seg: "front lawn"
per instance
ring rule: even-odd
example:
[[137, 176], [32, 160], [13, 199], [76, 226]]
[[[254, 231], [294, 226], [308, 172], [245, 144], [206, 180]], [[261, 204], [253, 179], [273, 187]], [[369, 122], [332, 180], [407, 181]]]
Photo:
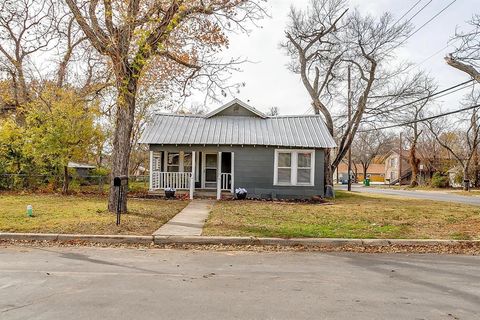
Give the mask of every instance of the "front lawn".
[[480, 197], [480, 190], [476, 189], [471, 189], [473, 190], [467, 191], [460, 190], [450, 191], [450, 193], [458, 195], [467, 196]]
[[337, 191], [337, 198], [328, 204], [275, 203], [271, 202], [247, 201], [227, 201], [217, 202], [206, 224], [203, 234], [209, 235], [276, 237], [285, 237], [370, 238], [410, 238], [461, 239], [480, 239], [480, 207], [459, 204], [367, 194], [350, 193]]
[[473, 188], [469, 191], [465, 191], [461, 188], [450, 188], [452, 187], [444, 188], [436, 188], [429, 186], [420, 186], [412, 187], [408, 185], [404, 185], [400, 186], [397, 185], [393, 186], [382, 184], [377, 185], [371, 185], [370, 188], [385, 189], [397, 190], [418, 191], [423, 191], [442, 192], [468, 196], [480, 196], [480, 189], [476, 188]]
[[[174, 216], [187, 205], [187, 201], [180, 201], [129, 199], [128, 203], [129, 213], [122, 215], [121, 224], [118, 228], [115, 224], [116, 216], [106, 211], [106, 202], [105, 197], [45, 195], [26, 195], [0, 194], [0, 232], [26, 232], [59, 233], [102, 234], [124, 234], [149, 235]], [[26, 207], [30, 203], [33, 207], [34, 217], [26, 217]]]

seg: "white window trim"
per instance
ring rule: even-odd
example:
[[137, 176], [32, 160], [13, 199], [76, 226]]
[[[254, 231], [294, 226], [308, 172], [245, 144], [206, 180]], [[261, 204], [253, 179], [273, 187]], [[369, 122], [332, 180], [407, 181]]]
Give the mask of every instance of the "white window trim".
[[[307, 149], [275, 149], [274, 162], [274, 180], [273, 184], [276, 186], [314, 186], [315, 182], [315, 150]], [[298, 165], [298, 153], [311, 153], [311, 162], [310, 183], [298, 183], [297, 179]], [[290, 183], [278, 183], [278, 157], [279, 153], [291, 153], [291, 179]]]

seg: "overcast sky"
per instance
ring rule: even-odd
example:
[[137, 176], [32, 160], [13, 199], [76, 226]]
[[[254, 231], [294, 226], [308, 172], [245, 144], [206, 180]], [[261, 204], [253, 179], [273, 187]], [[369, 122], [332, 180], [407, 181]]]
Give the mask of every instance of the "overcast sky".
[[[287, 23], [287, 17], [290, 7], [294, 5], [299, 8], [307, 6], [309, 0], [268, 0], [268, 11], [272, 18], [266, 18], [260, 22], [261, 28], [253, 28], [250, 34], [234, 34], [230, 36], [230, 48], [222, 54], [226, 57], [242, 57], [255, 62], [242, 65], [242, 71], [233, 75], [232, 82], [245, 82], [246, 86], [235, 96], [262, 111], [266, 111], [271, 107], [275, 106], [279, 108], [281, 114], [303, 114], [310, 108], [310, 101], [298, 75], [291, 73], [286, 67], [288, 59], [279, 48], [279, 43], [284, 40], [284, 30]], [[420, 63], [441, 49], [441, 51], [417, 67], [426, 70], [435, 78], [439, 85], [439, 90], [469, 79], [464, 74], [446, 65], [443, 58], [449, 49], [442, 50], [455, 32], [456, 26], [468, 31], [471, 27], [466, 26], [466, 21], [470, 19], [473, 12], [480, 13], [480, 0], [457, 0], [454, 4], [410, 39], [399, 52], [402, 59], [406, 59], [415, 63]], [[363, 13], [370, 13], [377, 16], [386, 11], [392, 12], [395, 17], [401, 17], [417, 0], [350, 0], [350, 8], [357, 8]], [[454, 0], [433, 0], [421, 13], [411, 21], [418, 28]], [[444, 98], [442, 109], [449, 109], [457, 107], [461, 93]], [[187, 104], [203, 102], [203, 97], [199, 94], [187, 100]], [[224, 104], [235, 97], [230, 96], [221, 99]], [[210, 110], [218, 106], [222, 103], [214, 103], [208, 106]], [[416, 8], [419, 8], [431, 0], [423, 0]]]

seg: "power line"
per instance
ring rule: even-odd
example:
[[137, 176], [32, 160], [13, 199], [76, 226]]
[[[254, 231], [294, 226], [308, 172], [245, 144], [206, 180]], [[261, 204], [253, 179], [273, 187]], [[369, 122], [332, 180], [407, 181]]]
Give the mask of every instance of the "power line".
[[356, 131], [359, 132], [369, 132], [381, 130], [389, 129], [397, 127], [402, 127], [408, 125], [431, 120], [439, 118], [458, 113], [465, 111], [466, 111], [480, 107], [480, 104], [476, 104], [478, 105], [471, 106], [456, 110], [445, 113], [416, 120], [406, 122], [399, 124], [381, 127], [372, 129], [362, 130]]
[[[446, 6], [431, 18], [418, 28], [411, 34], [401, 42], [397, 45], [400, 46], [417, 33], [427, 25], [435, 19], [442, 13], [446, 10], [458, 0], [454, 0]], [[450, 46], [451, 45], [447, 45], [422, 61], [421, 62], [408, 67], [405, 72], [412, 67], [416, 65], [417, 67]], [[423, 6], [411, 17], [407, 21], [407, 23], [411, 21], [429, 5], [433, 0], [431, 0]], [[416, 7], [422, 0], [419, 0], [403, 15], [393, 24], [395, 25]], [[461, 85], [461, 84], [444, 90], [448, 91], [455, 88]], [[407, 104], [409, 105], [431, 97], [425, 97], [424, 99]], [[311, 107], [306, 110], [304, 114], [310, 113]], [[394, 47], [387, 52], [387, 54], [395, 49]], [[375, 114], [371, 116], [364, 119], [367, 119], [376, 116]], [[443, 93], [442, 91], [435, 94], [434, 95]], [[394, 110], [390, 110], [389, 112]]]
[[[442, 13], [446, 10], [458, 0], [454, 0], [451, 2], [431, 18], [418, 28], [411, 34], [401, 42], [397, 45], [399, 46], [403, 44], [415, 34], [417, 33], [436, 18]], [[431, 97], [442, 93], [456, 88], [465, 84], [466, 83], [464, 83], [457, 85], [436, 93], [430, 96], [428, 96], [417, 101], [412, 102], [402, 106], [397, 107], [387, 112], [389, 112], [400, 108], [401, 107], [407, 106], [420, 101], [431, 98]], [[419, 63], [410, 66], [403, 72], [407, 72], [411, 67], [415, 66], [419, 66], [451, 45], [447, 44], [448, 45], [439, 50], [434, 53]], [[414, 14], [411, 18], [407, 20], [407, 23], [413, 19], [429, 5], [433, 0], [430, 0]], [[417, 1], [403, 16], [394, 23], [394, 25], [396, 24], [404, 17], [416, 7], [420, 1]], [[364, 119], [367, 119], [376, 116], [375, 114], [371, 116]], [[387, 52], [387, 54], [395, 49], [393, 48]], [[466, 82], [467, 83], [473, 81], [473, 79]], [[457, 91], [451, 92], [453, 93]], [[447, 42], [450, 43], [450, 41]]]
[[[457, 0], [453, 0], [446, 6], [431, 18], [418, 28], [411, 34], [401, 42], [397, 45], [399, 46], [406, 42], [409, 39], [414, 35], [424, 28], [426, 26], [435, 19], [442, 13], [447, 10], [450, 6], [454, 4]], [[428, 5], [431, 1], [430, 2], [426, 4]], [[419, 13], [418, 11], [417, 15]], [[411, 19], [408, 21], [409, 22]]]
[[[424, 0], [418, 0], [412, 7], [398, 19], [397, 20], [394, 24], [395, 25], [399, 22], [409, 13], [422, 1]], [[414, 18], [413, 16], [410, 20]], [[428, 2], [427, 6], [429, 4]], [[418, 15], [418, 12], [417, 13]]]
[[448, 43], [450, 44], [448, 44], [437, 51], [426, 58], [420, 62], [415, 64], [417, 67], [421, 65], [435, 56], [440, 53], [444, 50], [450, 47], [452, 44]]
[[[394, 26], [398, 23], [409, 14], [412, 10], [416, 8], [419, 3], [424, 0], [418, 0], [415, 4], [408, 9], [401, 17], [397, 19], [395, 23], [392, 25]], [[431, 0], [427, 3], [416, 12], [412, 17], [407, 20], [407, 22], [409, 22], [413, 19], [429, 5], [433, 0]], [[311, 107], [310, 107], [302, 114], [304, 115], [308, 114], [312, 109], [313, 111], [315, 110]], [[347, 85], [344, 85], [341, 91], [344, 91]]]
[[412, 21], [415, 17], [423, 11], [433, 0], [431, 0], [427, 3], [414, 14], [411, 18], [407, 20], [407, 23]]
[[[470, 86], [468, 86], [451, 92], [447, 92], [460, 87], [461, 87], [474, 81], [474, 79], [471, 79], [461, 83], [442, 90], [426, 96], [399, 106], [391, 108], [392, 109], [382, 111], [382, 113], [387, 113], [398, 110], [403, 108], [434, 97], [439, 98], [453, 93], [466, 88]], [[371, 115], [364, 118], [363, 120], [367, 120], [371, 118], [376, 117], [379, 115], [377, 114], [375, 115]], [[437, 97], [435, 97], [439, 95], [441, 95], [441, 96]]]
[[[403, 104], [388, 110], [385, 110], [376, 114], [369, 115], [363, 118], [362, 117], [362, 121], [366, 121], [370, 119], [378, 117], [381, 113], [388, 113], [397, 110], [433, 97], [437, 99], [448, 95], [475, 85], [475, 83], [473, 79], [461, 83], [448, 88], [442, 90], [408, 103]], [[339, 127], [343, 127], [349, 123], [347, 121]], [[383, 102], [376, 108], [379, 108], [387, 102]], [[467, 86], [463, 87], [463, 86], [470, 83], [470, 82], [474, 82]], [[454, 89], [456, 90], [449, 92], [447, 92]]]
[[[401, 46], [403, 44], [414, 35], [424, 28], [425, 27], [442, 13], [447, 10], [450, 6], [454, 4], [457, 0], [453, 0], [453, 1], [443, 8], [431, 18], [418, 28], [412, 33], [409, 35], [402, 41], [397, 45], [397, 47]], [[414, 18], [430, 4], [433, 0], [431, 0], [426, 4], [413, 16], [405, 23], [409, 22]], [[390, 53], [392, 51], [397, 48], [392, 48], [386, 52], [386, 54]]]

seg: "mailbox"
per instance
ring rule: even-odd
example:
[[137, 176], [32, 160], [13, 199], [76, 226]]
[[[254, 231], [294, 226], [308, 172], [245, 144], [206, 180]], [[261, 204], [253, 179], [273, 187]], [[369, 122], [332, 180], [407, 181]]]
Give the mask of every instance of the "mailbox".
[[116, 226], [120, 225], [121, 213], [121, 204], [123, 199], [126, 195], [126, 188], [124, 187], [128, 186], [128, 176], [116, 176], [118, 177], [114, 177], [113, 182], [115, 188], [116, 188], [117, 198], [117, 202], [116, 213], [117, 217]]
[[117, 187], [124, 186], [128, 185], [128, 177], [126, 176], [116, 176], [118, 177], [114, 177], [114, 186]]

